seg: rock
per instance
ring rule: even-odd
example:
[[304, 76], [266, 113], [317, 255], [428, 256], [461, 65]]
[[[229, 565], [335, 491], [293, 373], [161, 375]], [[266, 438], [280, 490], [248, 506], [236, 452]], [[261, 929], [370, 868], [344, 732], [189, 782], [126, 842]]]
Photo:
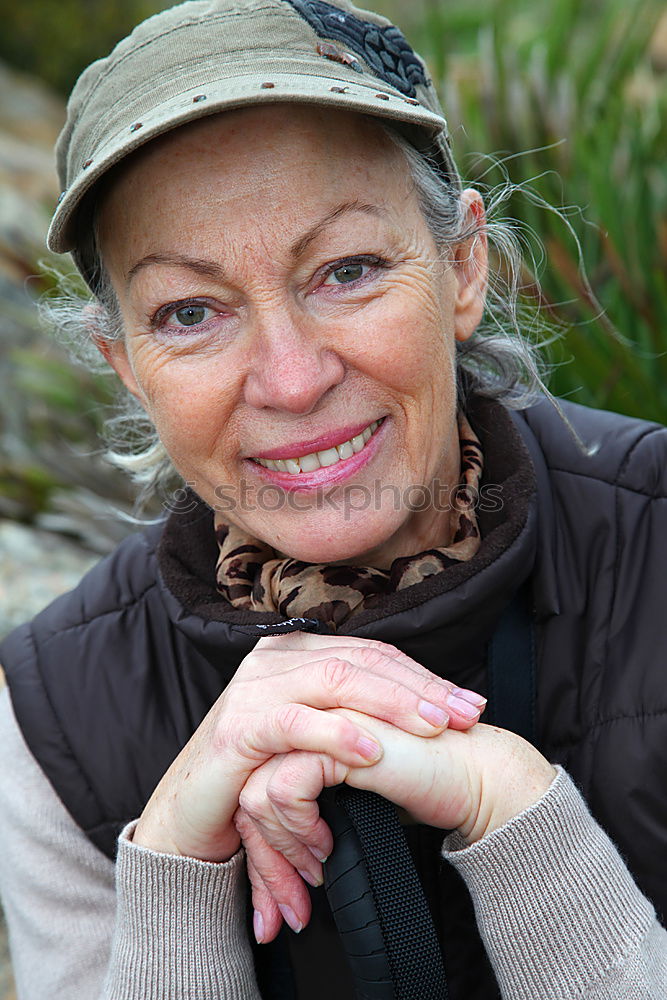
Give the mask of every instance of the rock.
[[49, 218], [60, 190], [55, 168], [54, 145], [65, 118], [64, 102], [38, 82], [12, 70], [0, 61], [0, 273], [9, 274], [22, 281], [26, 274], [33, 273], [36, 256], [45, 255], [45, 239]]
[[74, 587], [89, 568], [98, 560], [98, 556], [85, 550], [62, 537], [46, 531], [33, 529], [10, 521], [0, 521], [0, 638], [19, 624], [29, 619], [56, 597]]
[[33, 78], [18, 72], [0, 61], [0, 93], [2, 97], [0, 104], [0, 130], [11, 134], [33, 146], [52, 151], [65, 119], [65, 102], [45, 85]]
[[[86, 571], [100, 558], [57, 535], [41, 530], [36, 530], [8, 521], [0, 521], [0, 638], [17, 625], [30, 618], [58, 595], [74, 587]], [[11, 967], [5, 925], [0, 911], [0, 1000], [17, 1000]], [[3, 682], [0, 676], [0, 687]]]

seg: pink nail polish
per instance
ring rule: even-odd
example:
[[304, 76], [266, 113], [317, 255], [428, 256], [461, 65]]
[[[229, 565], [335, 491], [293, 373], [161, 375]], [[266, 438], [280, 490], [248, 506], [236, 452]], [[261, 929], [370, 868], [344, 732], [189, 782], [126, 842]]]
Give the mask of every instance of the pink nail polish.
[[382, 750], [379, 743], [370, 737], [362, 736], [357, 741], [356, 748], [359, 754], [366, 760], [371, 761], [378, 761], [382, 755]]
[[448, 714], [442, 709], [434, 704], [424, 700], [421, 700], [418, 705], [418, 711], [420, 716], [426, 721], [438, 728], [445, 726], [449, 718]]
[[285, 904], [279, 904], [278, 908], [285, 921], [294, 932], [298, 934], [303, 928], [303, 924], [299, 919], [294, 911], [290, 907]]
[[458, 697], [451, 695], [447, 698], [449, 707], [460, 716], [468, 720], [476, 719], [479, 715], [481, 710], [479, 706], [474, 706], [468, 701]]
[[322, 885], [323, 880], [321, 876], [318, 879], [316, 876], [305, 870], [300, 870], [299, 868], [298, 872], [301, 877], [311, 886], [316, 887]]
[[474, 705], [481, 708], [487, 704], [487, 699], [475, 692], [467, 689], [458, 688], [454, 688], [451, 693]]
[[263, 943], [265, 930], [263, 916], [259, 911], [255, 910], [253, 914], [253, 928], [255, 937], [258, 943]]

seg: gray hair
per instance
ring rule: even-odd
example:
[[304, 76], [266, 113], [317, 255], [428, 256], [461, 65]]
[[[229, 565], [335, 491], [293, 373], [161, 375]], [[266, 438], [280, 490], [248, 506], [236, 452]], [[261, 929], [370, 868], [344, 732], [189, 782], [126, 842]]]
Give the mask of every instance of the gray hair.
[[[499, 400], [512, 409], [521, 409], [545, 394], [554, 401], [544, 384], [546, 368], [539, 349], [537, 333], [542, 334], [547, 327], [537, 304], [529, 307], [522, 298], [526, 233], [515, 219], [498, 218], [501, 209], [518, 189], [506, 179], [499, 187], [487, 192], [487, 221], [471, 224], [457, 188], [443, 177], [436, 162], [413, 146], [390, 125], [380, 124], [381, 129], [404, 156], [428, 228], [443, 259], [448, 249], [466, 240], [471, 248], [470, 259], [474, 262], [474, 241], [487, 236], [492, 259], [483, 320], [471, 338], [457, 345], [457, 369], [473, 379], [478, 393]], [[76, 275], [58, 275], [57, 294], [44, 300], [41, 307], [43, 318], [81, 363], [97, 372], [109, 370], [91, 339], [93, 325], [96, 338], [112, 342], [123, 338], [124, 331], [118, 302], [99, 250], [94, 212], [88, 234], [96, 265], [96, 295], [93, 300]], [[121, 385], [114, 413], [105, 421], [106, 458], [126, 472], [140, 488], [136, 509], [141, 510], [153, 495], [173, 487], [177, 475], [149, 417], [135, 398]], [[536, 283], [531, 269], [530, 286], [534, 294]]]

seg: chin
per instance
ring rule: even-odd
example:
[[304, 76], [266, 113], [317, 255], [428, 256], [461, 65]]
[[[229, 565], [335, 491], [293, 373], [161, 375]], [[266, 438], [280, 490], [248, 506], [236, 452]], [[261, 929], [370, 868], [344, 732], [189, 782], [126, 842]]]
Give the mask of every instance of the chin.
[[[398, 527], [392, 524], [370, 524], [366, 521], [348, 522], [310, 527], [306, 529], [281, 533], [280, 539], [268, 537], [266, 541], [286, 556], [308, 563], [326, 564], [347, 563], [362, 565], [372, 565], [380, 568], [391, 564], [391, 555], [382, 551], [389, 544]], [[387, 558], [382, 558], [381, 553]]]

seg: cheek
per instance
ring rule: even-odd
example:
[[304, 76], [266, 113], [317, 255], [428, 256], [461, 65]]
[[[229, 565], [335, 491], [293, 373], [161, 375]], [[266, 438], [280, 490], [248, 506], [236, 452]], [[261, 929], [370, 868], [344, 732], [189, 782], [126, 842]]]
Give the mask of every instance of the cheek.
[[448, 299], [442, 300], [429, 283], [418, 284], [414, 282], [403, 290], [405, 294], [396, 298], [389, 308], [361, 331], [366, 354], [367, 371], [386, 386], [399, 392], [406, 402], [428, 407], [450, 395], [454, 374], [455, 344], [453, 325], [453, 309]]
[[229, 426], [238, 394], [234, 381], [228, 372], [221, 378], [220, 366], [212, 359], [166, 357], [161, 351], [152, 348], [138, 351], [133, 360], [134, 371], [144, 397], [144, 404], [162, 442], [176, 464], [181, 465], [183, 456], [208, 455], [216, 448], [221, 437], [228, 442], [234, 439]]

